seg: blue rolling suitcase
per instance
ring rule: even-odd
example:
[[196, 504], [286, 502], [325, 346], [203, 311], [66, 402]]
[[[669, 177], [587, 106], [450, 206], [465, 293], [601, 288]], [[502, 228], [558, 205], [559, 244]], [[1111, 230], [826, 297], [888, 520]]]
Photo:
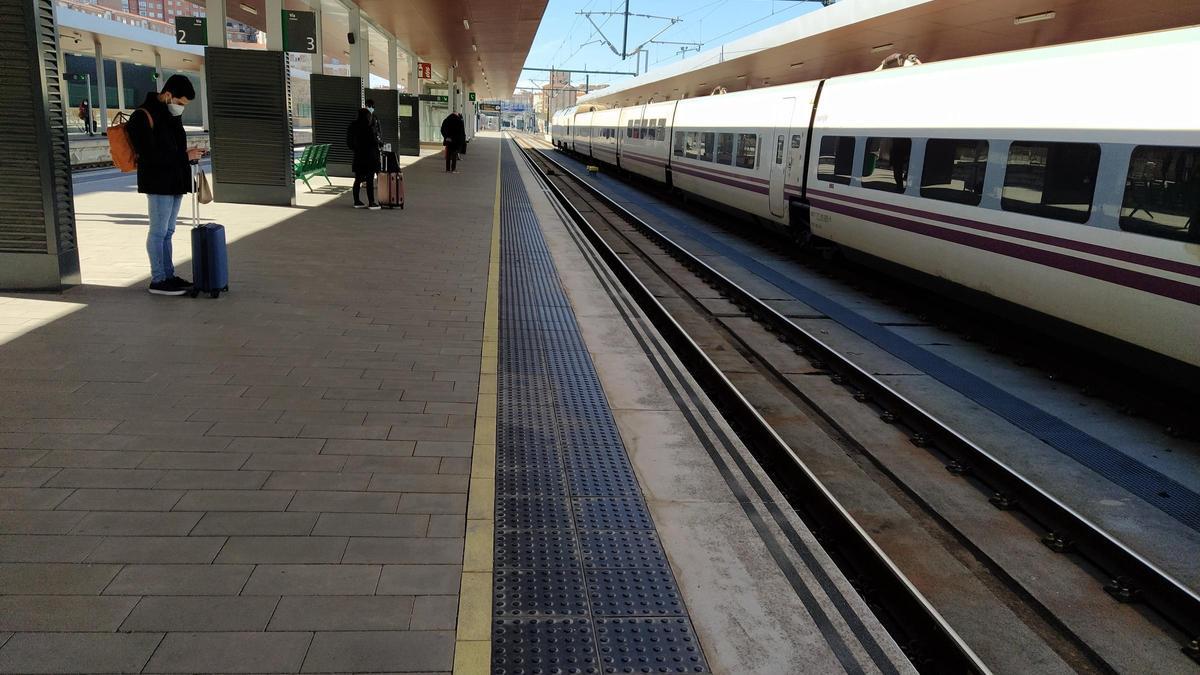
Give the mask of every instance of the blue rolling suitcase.
[[194, 190], [192, 196], [193, 227], [191, 233], [193, 268], [193, 286], [190, 291], [190, 296], [194, 298], [201, 293], [207, 293], [213, 298], [218, 298], [221, 292], [228, 292], [228, 259], [226, 243], [225, 228], [218, 224], [199, 224], [197, 196]]

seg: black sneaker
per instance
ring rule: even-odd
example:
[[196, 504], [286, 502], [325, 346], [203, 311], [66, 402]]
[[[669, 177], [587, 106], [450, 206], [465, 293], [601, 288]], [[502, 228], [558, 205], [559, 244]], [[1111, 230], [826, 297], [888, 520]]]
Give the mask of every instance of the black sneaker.
[[186, 290], [176, 284], [171, 280], [165, 280], [160, 282], [152, 282], [149, 286], [149, 293], [158, 295], [173, 296], [178, 296], [186, 294]]
[[367, 208], [370, 210], [380, 210], [381, 208], [380, 204], [375, 203], [371, 203]]
[[368, 208], [367, 207], [367, 205], [360, 202], [356, 202], [353, 204], [353, 208], [358, 209]]
[[184, 288], [189, 288], [193, 286], [192, 282], [178, 276], [174, 276], [169, 279], [170, 282], [179, 287]]

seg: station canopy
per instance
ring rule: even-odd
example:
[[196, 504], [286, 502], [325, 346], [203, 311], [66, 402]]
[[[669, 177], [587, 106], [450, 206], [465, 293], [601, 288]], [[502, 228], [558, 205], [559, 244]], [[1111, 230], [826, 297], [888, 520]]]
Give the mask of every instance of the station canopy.
[[1200, 24], [1200, 2], [1189, 0], [931, 0], [843, 0], [758, 33], [653, 70], [584, 98], [580, 102], [615, 106], [707, 95], [720, 87], [732, 91], [820, 79], [875, 69], [883, 59], [894, 53], [915, 54], [923, 63]]
[[[396, 37], [408, 48], [441, 72], [448, 66], [458, 64], [457, 74], [468, 89], [505, 97], [514, 90], [548, 0], [354, 0], [373, 22]], [[236, 3], [227, 2], [228, 17], [264, 31], [265, 0], [240, 0]], [[284, 0], [284, 8], [307, 10], [306, 0]]]

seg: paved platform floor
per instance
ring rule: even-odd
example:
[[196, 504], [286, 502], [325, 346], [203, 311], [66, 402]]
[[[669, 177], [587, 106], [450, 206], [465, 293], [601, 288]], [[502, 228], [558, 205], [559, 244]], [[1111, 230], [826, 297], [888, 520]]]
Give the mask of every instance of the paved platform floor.
[[[228, 227], [232, 291], [218, 300], [156, 297], [146, 293], [145, 200], [119, 185], [77, 197], [84, 284], [63, 294], [0, 294], [0, 672], [249, 672], [450, 671], [452, 664], [495, 188], [497, 139], [479, 138], [457, 175], [444, 174], [436, 157], [425, 158], [406, 171], [409, 203], [404, 211], [351, 210], [345, 178], [310, 195], [299, 182], [296, 208], [210, 204], [203, 214]], [[176, 262], [189, 260], [189, 234], [183, 224], [176, 237]]]

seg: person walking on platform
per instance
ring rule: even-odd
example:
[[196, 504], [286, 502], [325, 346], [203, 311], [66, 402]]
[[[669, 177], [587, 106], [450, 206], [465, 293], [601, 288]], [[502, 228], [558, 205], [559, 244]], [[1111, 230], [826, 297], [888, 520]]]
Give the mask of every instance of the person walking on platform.
[[189, 148], [181, 117], [187, 104], [195, 98], [194, 86], [186, 76], [176, 74], [167, 79], [161, 92], [149, 92], [141, 106], [133, 112], [126, 127], [129, 139], [137, 156], [137, 192], [147, 194], [149, 225], [147, 248], [151, 269], [150, 293], [162, 295], [183, 295], [192, 283], [175, 275], [172, 240], [183, 195], [192, 192], [192, 173], [190, 162], [199, 160], [203, 153], [199, 148]]
[[94, 135], [93, 122], [90, 105], [87, 99], [85, 97], [81, 102], [78, 111], [78, 116], [83, 122], [85, 131], [89, 136]]
[[457, 173], [458, 150], [465, 142], [465, 127], [462, 119], [454, 113], [450, 113], [443, 121], [441, 127], [441, 132], [444, 138], [443, 143], [445, 151], [446, 171], [452, 173]]
[[[367, 208], [371, 210], [378, 210], [382, 207], [375, 202], [374, 178], [380, 169], [380, 147], [372, 123], [373, 116], [368, 108], [361, 108], [354, 122], [352, 122], [347, 131], [347, 143], [353, 154], [352, 168], [355, 175], [353, 190], [354, 208]], [[364, 205], [360, 199], [360, 187], [362, 183], [366, 185], [368, 202]]]
[[371, 122], [371, 127], [376, 139], [377, 145], [382, 149], [383, 143], [381, 129], [381, 124], [375, 113], [375, 103], [373, 99], [366, 99], [366, 109], [370, 112]]

